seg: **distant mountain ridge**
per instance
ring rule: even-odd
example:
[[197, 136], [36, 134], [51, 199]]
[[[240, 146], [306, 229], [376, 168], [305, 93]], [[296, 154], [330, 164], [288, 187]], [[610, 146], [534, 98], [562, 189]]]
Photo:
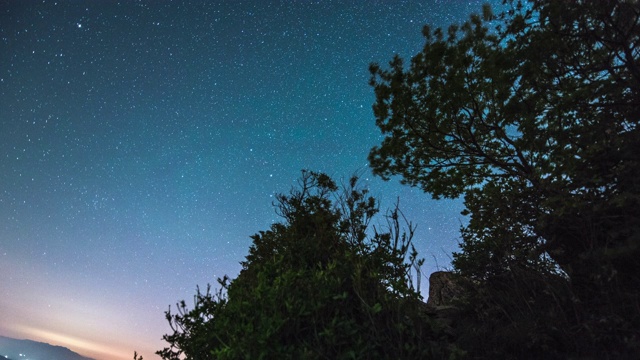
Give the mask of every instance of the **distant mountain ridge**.
[[[31, 340], [23, 340], [0, 336], [0, 357], [6, 357], [5, 360], [17, 360], [27, 358], [31, 359], [54, 360], [96, 360], [91, 358], [85, 357], [78, 354], [65, 347], [48, 344]], [[24, 354], [21, 358], [20, 354]]]

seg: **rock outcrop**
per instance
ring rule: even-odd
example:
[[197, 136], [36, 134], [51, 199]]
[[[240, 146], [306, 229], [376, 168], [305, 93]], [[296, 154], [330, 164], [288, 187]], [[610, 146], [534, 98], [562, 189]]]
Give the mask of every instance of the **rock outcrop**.
[[428, 306], [435, 307], [447, 306], [452, 305], [452, 301], [463, 294], [463, 289], [461, 285], [455, 281], [454, 275], [452, 272], [438, 271], [431, 274], [429, 280], [429, 295], [427, 303]]

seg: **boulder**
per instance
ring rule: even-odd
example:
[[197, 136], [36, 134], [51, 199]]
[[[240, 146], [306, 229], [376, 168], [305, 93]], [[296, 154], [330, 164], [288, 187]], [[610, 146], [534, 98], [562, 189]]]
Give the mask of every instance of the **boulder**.
[[429, 280], [429, 295], [427, 305], [433, 307], [452, 306], [452, 301], [463, 294], [463, 288], [456, 280], [455, 276], [452, 272], [442, 271], [438, 271], [431, 274]]

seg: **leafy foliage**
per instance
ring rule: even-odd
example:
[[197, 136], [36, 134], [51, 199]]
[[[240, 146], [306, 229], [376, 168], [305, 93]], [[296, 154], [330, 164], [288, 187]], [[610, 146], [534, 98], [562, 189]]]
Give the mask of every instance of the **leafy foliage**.
[[397, 207], [387, 215], [386, 230], [370, 229], [370, 223], [378, 211], [377, 203], [365, 190], [358, 188], [356, 176], [340, 189], [332, 179], [322, 173], [304, 172], [299, 184], [289, 195], [278, 195], [276, 209], [284, 220], [253, 236], [253, 242], [239, 275], [235, 280], [219, 279], [219, 292], [197, 292], [193, 306], [190, 310], [184, 301], [178, 304], [177, 313], [167, 312], [166, 316], [174, 332], [163, 337], [171, 345], [157, 353], [164, 359], [250, 359], [273, 358], [307, 359], [414, 358], [443, 358], [453, 353], [438, 326], [424, 313], [420, 296], [412, 282], [411, 269], [422, 264], [411, 244], [414, 227], [406, 222], [406, 232], [402, 230], [403, 218]]
[[[381, 145], [372, 149], [369, 159], [375, 173], [385, 178], [400, 174], [404, 183], [420, 187], [435, 198], [463, 196], [470, 221], [462, 230], [462, 251], [453, 256], [456, 270], [485, 287], [473, 301], [484, 303], [522, 325], [550, 320], [549, 327], [529, 326], [547, 337], [561, 337], [566, 351], [578, 348], [574, 339], [579, 334], [605, 354], [613, 338], [619, 349], [638, 350], [640, 339], [631, 329], [640, 327], [640, 194], [640, 3], [629, 0], [573, 1], [534, 0], [527, 2], [505, 0], [506, 12], [495, 16], [488, 6], [461, 26], [453, 26], [446, 31], [424, 27], [425, 45], [406, 68], [403, 60], [396, 56], [385, 70], [375, 63], [370, 68], [376, 95], [374, 110], [377, 125], [385, 136]], [[506, 291], [503, 285], [535, 280], [537, 291]], [[563, 331], [553, 331], [558, 313], [564, 313]], [[545, 312], [541, 302], [554, 300], [558, 307]], [[532, 316], [518, 317], [513, 314], [533, 308]], [[538, 289], [554, 296], [536, 296]], [[507, 326], [507, 321], [493, 323]]]

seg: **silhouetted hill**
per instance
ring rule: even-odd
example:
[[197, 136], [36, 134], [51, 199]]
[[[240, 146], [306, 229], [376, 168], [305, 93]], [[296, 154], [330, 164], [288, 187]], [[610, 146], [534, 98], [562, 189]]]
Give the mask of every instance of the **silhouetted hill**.
[[[90, 358], [84, 357], [76, 353], [65, 347], [52, 345], [45, 343], [28, 340], [21, 340], [0, 336], [0, 356], [5, 357], [10, 360], [15, 360], [27, 358], [30, 359], [55, 360], [95, 360]], [[20, 354], [24, 355], [21, 358]]]

